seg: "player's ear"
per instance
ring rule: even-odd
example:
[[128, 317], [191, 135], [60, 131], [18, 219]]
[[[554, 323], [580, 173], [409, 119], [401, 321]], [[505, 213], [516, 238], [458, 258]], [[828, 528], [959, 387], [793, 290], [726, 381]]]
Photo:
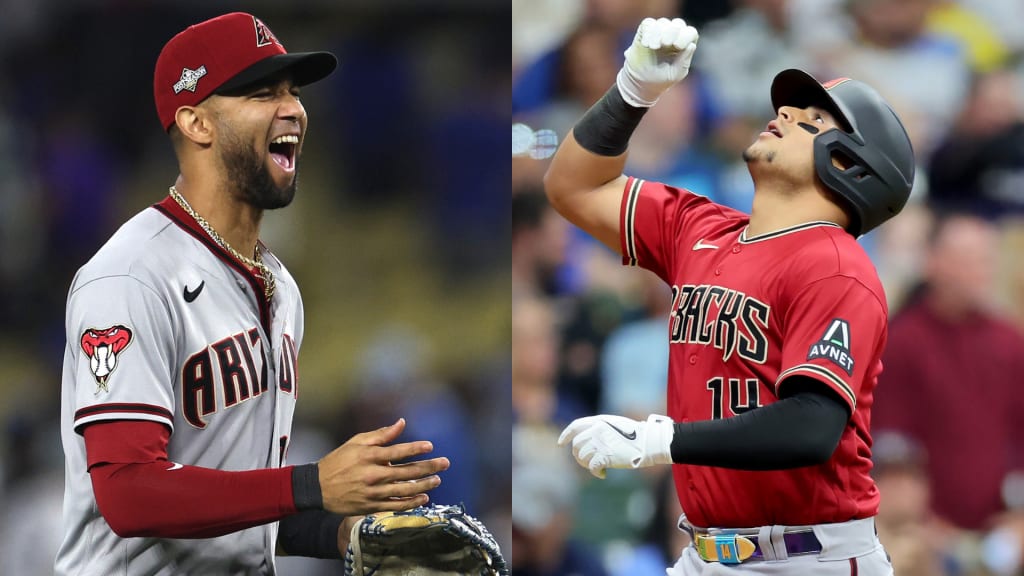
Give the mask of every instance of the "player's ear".
[[213, 124], [207, 111], [199, 107], [187, 106], [183, 106], [178, 108], [175, 114], [175, 124], [182, 135], [185, 139], [200, 145], [208, 145], [212, 142], [213, 136]]

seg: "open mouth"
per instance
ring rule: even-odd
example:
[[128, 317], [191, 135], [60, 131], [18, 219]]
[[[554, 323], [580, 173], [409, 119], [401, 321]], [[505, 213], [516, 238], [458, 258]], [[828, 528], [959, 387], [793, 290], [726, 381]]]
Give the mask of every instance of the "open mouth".
[[765, 131], [773, 135], [778, 138], [782, 138], [782, 135], [775, 122], [773, 121], [768, 123]]
[[282, 169], [289, 172], [294, 170], [296, 152], [299, 139], [297, 135], [284, 135], [273, 139], [269, 145], [269, 153], [274, 162], [279, 165]]

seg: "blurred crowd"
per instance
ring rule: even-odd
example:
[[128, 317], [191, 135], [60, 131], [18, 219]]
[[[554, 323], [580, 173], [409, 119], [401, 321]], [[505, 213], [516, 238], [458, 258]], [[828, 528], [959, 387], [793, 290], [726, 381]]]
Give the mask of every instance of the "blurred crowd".
[[[683, 187], [742, 211], [749, 211], [754, 187], [739, 154], [774, 116], [769, 97], [770, 80], [782, 69], [799, 66], [821, 80], [850, 76], [873, 85], [895, 107], [910, 133], [918, 163], [913, 195], [903, 214], [861, 239], [884, 284], [890, 306], [889, 342], [873, 408], [874, 472], [882, 497], [877, 529], [899, 576], [1000, 576], [1024, 573], [1024, 394], [1016, 390], [1024, 371], [1024, 228], [1024, 27], [1024, 5], [1018, 0], [739, 0], [712, 2], [673, 0], [513, 0], [512, 10], [512, 121], [565, 136], [582, 113], [610, 88], [641, 18], [682, 17], [701, 34], [691, 73], [648, 113], [630, 142], [627, 174]], [[650, 273], [622, 267], [618, 257], [564, 221], [548, 206], [542, 189], [546, 153], [516, 153], [515, 132], [512, 165], [512, 237], [513, 575], [661, 576], [687, 541], [673, 526], [680, 509], [666, 471], [609, 471], [607, 481], [594, 480], [574, 463], [569, 450], [554, 447], [559, 431], [574, 418], [601, 412], [642, 418], [665, 410], [668, 288]]]
[[[163, 43], [188, 25], [238, 9], [261, 17], [290, 51], [329, 50], [338, 55], [341, 67], [328, 79], [302, 92], [309, 119], [295, 204], [264, 217], [262, 239], [286, 263], [303, 292], [306, 314], [304, 344], [299, 356], [301, 380], [289, 462], [315, 461], [353, 434], [407, 418], [405, 438], [429, 439], [453, 464], [432, 496], [435, 502], [462, 503], [489, 526], [507, 550], [511, 545], [510, 394], [508, 224], [504, 164], [497, 145], [508, 119], [507, 96], [512, 76], [502, 65], [506, 6], [495, 1], [329, 2], [315, 0], [199, 2], [95, 0], [0, 1], [0, 304], [0, 575], [49, 575], [62, 533], [63, 460], [58, 429], [66, 295], [74, 273], [127, 218], [165, 197], [178, 172], [172, 149], [157, 120], [152, 93], [154, 65]], [[341, 562], [287, 558], [279, 562], [280, 574], [310, 576], [341, 573]]]

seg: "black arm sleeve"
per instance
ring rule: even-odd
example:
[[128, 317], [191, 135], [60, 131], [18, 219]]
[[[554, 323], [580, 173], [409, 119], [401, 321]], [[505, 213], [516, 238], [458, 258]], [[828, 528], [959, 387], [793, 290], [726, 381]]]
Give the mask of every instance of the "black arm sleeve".
[[317, 462], [308, 464], [294, 466], [292, 472], [292, 484], [293, 500], [298, 511], [323, 509], [322, 492], [319, 481], [318, 466]]
[[849, 407], [826, 385], [809, 377], [797, 376], [781, 382], [779, 390], [785, 389], [786, 395], [770, 405], [725, 419], [694, 422], [676, 423], [671, 448], [673, 462], [749, 470], [772, 470], [794, 468], [824, 463], [829, 459], [837, 446], [850, 416]]
[[600, 100], [591, 107], [574, 127], [573, 134], [578, 144], [585, 149], [595, 154], [610, 157], [619, 156], [626, 151], [630, 138], [648, 109], [635, 107], [625, 102], [617, 86], [613, 85]]
[[341, 559], [341, 552], [338, 547], [338, 530], [345, 517], [322, 510], [322, 497], [317, 463], [294, 466], [292, 473], [292, 484], [293, 496], [298, 513], [280, 519], [278, 539], [278, 544], [288, 555], [330, 559]]
[[342, 555], [338, 545], [338, 532], [345, 517], [322, 510], [306, 510], [281, 519], [279, 526], [278, 544], [289, 555], [328, 559], [341, 559]]

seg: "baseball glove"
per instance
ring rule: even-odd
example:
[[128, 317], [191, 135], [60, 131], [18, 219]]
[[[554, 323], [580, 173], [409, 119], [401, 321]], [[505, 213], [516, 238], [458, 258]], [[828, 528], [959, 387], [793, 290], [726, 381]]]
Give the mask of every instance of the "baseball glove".
[[481, 522], [467, 513], [462, 505], [443, 505], [433, 504], [402, 512], [388, 512], [367, 516], [353, 527], [345, 559], [345, 576], [435, 576], [448, 575], [471, 576], [509, 576], [509, 571], [496, 541]]

